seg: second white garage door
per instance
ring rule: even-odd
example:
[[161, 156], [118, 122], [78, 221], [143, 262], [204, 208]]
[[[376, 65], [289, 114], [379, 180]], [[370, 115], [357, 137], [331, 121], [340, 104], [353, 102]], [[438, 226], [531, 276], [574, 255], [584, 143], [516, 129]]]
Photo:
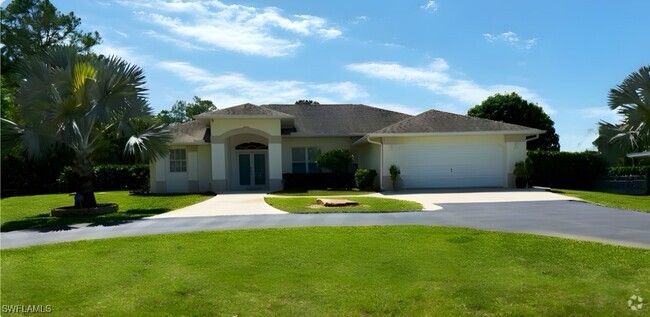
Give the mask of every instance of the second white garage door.
[[479, 144], [401, 144], [385, 145], [385, 161], [388, 165], [395, 163], [401, 170], [401, 178], [403, 182], [403, 188], [446, 188], [469, 187], [502, 187], [506, 186], [504, 149], [500, 143], [481, 143]]

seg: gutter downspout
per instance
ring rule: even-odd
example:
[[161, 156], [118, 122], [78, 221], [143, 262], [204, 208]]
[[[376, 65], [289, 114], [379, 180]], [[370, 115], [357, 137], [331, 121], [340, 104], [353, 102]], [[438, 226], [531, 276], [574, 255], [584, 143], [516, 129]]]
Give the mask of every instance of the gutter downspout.
[[526, 142], [535, 140], [539, 138], [540, 136], [540, 134], [535, 135], [533, 138], [528, 139], [530, 138], [526, 138]]
[[380, 169], [379, 173], [380, 181], [380, 188], [383, 192], [384, 189], [383, 182], [383, 169], [384, 165], [383, 150], [383, 144], [382, 142], [372, 141], [368, 135], [367, 140], [367, 142], [372, 144], [376, 144], [380, 146]]

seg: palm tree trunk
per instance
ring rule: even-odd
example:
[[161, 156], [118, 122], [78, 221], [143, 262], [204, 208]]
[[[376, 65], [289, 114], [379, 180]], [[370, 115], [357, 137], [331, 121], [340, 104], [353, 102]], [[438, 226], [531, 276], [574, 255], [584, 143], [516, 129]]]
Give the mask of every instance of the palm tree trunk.
[[94, 179], [93, 170], [93, 165], [88, 152], [87, 151], [77, 152], [76, 162], [76, 166], [77, 172], [80, 177], [80, 183], [76, 194], [80, 194], [82, 198], [81, 205], [82, 208], [92, 208], [97, 207], [97, 203], [94, 194], [93, 177]]

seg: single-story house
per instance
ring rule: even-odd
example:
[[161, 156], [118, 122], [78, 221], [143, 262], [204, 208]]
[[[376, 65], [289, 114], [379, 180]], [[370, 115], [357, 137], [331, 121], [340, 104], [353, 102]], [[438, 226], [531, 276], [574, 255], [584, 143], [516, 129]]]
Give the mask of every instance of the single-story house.
[[248, 103], [197, 115], [193, 121], [172, 127], [173, 138], [169, 155], [152, 163], [150, 168], [151, 192], [221, 192], [254, 189], [278, 190], [283, 188], [283, 173], [320, 173], [321, 169], [314, 162], [320, 153], [335, 149], [348, 149], [354, 154], [354, 163], [357, 167], [377, 170], [380, 189], [391, 189], [389, 167], [395, 163], [401, 170], [401, 188], [507, 187], [514, 186], [513, 170], [515, 163], [526, 158], [526, 142], [536, 138], [545, 131], [518, 125], [432, 110], [414, 116], [384, 109], [358, 104], [280, 104], [254, 105]]

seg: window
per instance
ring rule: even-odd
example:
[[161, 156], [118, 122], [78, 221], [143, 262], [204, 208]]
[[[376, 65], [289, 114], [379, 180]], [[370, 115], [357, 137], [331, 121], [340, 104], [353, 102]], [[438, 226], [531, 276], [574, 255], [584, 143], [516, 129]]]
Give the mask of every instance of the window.
[[174, 149], [170, 150], [170, 172], [186, 172], [186, 150], [184, 149]]
[[321, 168], [316, 165], [315, 161], [318, 156], [321, 153], [319, 148], [315, 147], [297, 147], [292, 149], [292, 172], [300, 174], [311, 173], [321, 173]]
[[240, 144], [235, 147], [236, 150], [263, 150], [268, 149], [268, 146], [267, 145], [254, 142], [249, 142], [251, 143], [244, 143]]

